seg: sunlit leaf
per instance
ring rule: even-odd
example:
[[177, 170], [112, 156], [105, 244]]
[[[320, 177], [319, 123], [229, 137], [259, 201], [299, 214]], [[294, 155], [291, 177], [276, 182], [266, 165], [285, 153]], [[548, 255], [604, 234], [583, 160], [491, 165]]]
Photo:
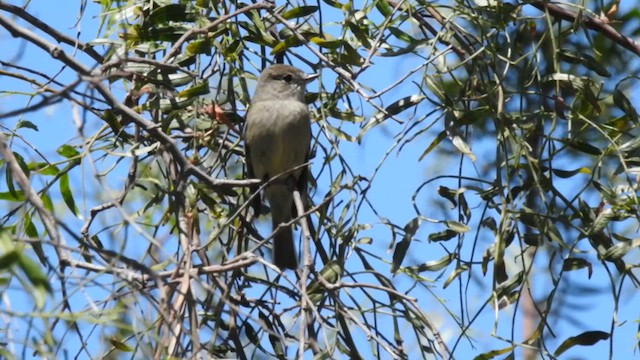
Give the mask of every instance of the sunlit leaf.
[[418, 273], [426, 271], [438, 271], [446, 267], [454, 261], [457, 257], [455, 253], [451, 253], [444, 256], [442, 258], [424, 263], [417, 266], [410, 267], [410, 270]]
[[458, 267], [448, 276], [443, 285], [443, 288], [447, 288], [451, 283], [454, 280], [464, 272], [468, 270], [469, 269], [467, 265], [462, 264]]
[[180, 97], [188, 98], [207, 94], [211, 91], [210, 90], [208, 82], [202, 82], [193, 86], [178, 93], [177, 96]]
[[514, 350], [514, 346], [511, 346], [506, 348], [495, 350], [490, 351], [479, 355], [475, 357], [474, 356], [474, 360], [487, 360], [495, 358], [497, 356], [505, 354]]
[[301, 6], [299, 7], [293, 8], [281, 14], [282, 17], [288, 20], [292, 19], [297, 18], [308, 16], [318, 11], [319, 7], [317, 6]]
[[459, 235], [459, 232], [452, 230], [448, 229], [443, 231], [429, 234], [428, 238], [429, 240], [434, 242], [445, 241], [449, 240]]
[[441, 143], [442, 141], [443, 140], [447, 138], [447, 134], [446, 131], [441, 131], [420, 156], [418, 160], [420, 161]]
[[57, 149], [57, 153], [66, 158], [72, 158], [76, 157], [80, 155], [78, 151], [73, 147], [67, 144], [63, 144]]

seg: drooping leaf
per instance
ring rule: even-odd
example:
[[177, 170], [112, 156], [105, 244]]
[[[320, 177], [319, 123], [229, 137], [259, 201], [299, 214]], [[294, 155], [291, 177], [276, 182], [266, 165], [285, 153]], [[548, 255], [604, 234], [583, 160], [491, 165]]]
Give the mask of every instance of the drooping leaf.
[[575, 336], [571, 337], [567, 339], [558, 347], [554, 353], [554, 356], [557, 357], [569, 349], [577, 345], [581, 345], [586, 346], [592, 345], [600, 341], [609, 339], [610, 335], [609, 333], [601, 331], [587, 331]]
[[72, 213], [77, 216], [78, 212], [73, 195], [73, 192], [70, 187], [68, 173], [64, 173], [59, 180], [59, 185], [62, 197], [65, 203]]

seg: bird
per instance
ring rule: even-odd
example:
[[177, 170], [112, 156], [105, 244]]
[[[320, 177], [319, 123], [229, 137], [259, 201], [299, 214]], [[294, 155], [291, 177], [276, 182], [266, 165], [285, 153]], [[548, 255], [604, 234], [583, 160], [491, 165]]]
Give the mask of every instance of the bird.
[[[271, 207], [272, 228], [275, 232], [273, 246], [273, 263], [282, 270], [297, 268], [297, 259], [291, 226], [278, 228], [281, 224], [290, 222], [293, 217], [293, 190], [297, 190], [302, 194], [306, 194], [308, 170], [305, 164], [308, 162], [311, 139], [311, 117], [305, 98], [306, 84], [318, 76], [317, 74], [308, 74], [293, 66], [282, 64], [275, 64], [264, 69], [260, 76], [246, 116], [245, 131], [245, 147], [248, 177], [269, 181], [265, 189], [264, 194]], [[253, 204], [255, 212], [259, 214], [261, 201], [258, 193]]]

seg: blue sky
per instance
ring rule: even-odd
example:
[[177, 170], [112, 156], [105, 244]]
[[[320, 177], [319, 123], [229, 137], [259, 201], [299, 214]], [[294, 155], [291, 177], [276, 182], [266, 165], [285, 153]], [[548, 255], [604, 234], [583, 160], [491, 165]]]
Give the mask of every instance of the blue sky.
[[[439, 159], [440, 153], [435, 152], [418, 162], [419, 156], [442, 126], [438, 125], [434, 129], [420, 136], [399, 153], [394, 150], [379, 172], [369, 194], [380, 215], [401, 226], [417, 216], [410, 206], [415, 189], [426, 180], [442, 174], [455, 175], [458, 164], [456, 158]], [[635, 354], [636, 323], [638, 316], [636, 290], [626, 287], [616, 312], [610, 293], [604, 292], [571, 298], [576, 307], [585, 307], [579, 312], [575, 323], [561, 322], [555, 328], [557, 341], [550, 340], [552, 352], [565, 338], [587, 330], [610, 331], [611, 318], [615, 310], [619, 323], [626, 323], [615, 329], [615, 358], [628, 358]], [[28, 132], [30, 140], [47, 156], [55, 154], [55, 149], [63, 143], [79, 144], [73, 121], [73, 109], [64, 102], [35, 113], [28, 114], [25, 118], [37, 124], [39, 132]], [[87, 3], [89, 11], [77, 22], [80, 11], [76, 1], [57, 1], [35, 0], [29, 6], [45, 22], [53, 27], [87, 41], [97, 37], [96, 5], [91, 2]], [[402, 130], [402, 126], [389, 121], [366, 136], [361, 144], [342, 142], [339, 147], [357, 174], [369, 176], [394, 143], [392, 136]], [[418, 300], [423, 309], [439, 327], [449, 346], [453, 345], [451, 338], [456, 338], [460, 331], [451, 320], [444, 307], [455, 310], [459, 308], [460, 288], [458, 282], [442, 290], [444, 278], [440, 278], [429, 288], [412, 294], [420, 294]], [[485, 351], [507, 347], [507, 343], [496, 340], [491, 334], [496, 314], [487, 307], [476, 321], [471, 334], [475, 344], [462, 340], [456, 350], [456, 358], [465, 359]], [[377, 89], [382, 89], [407, 69], [413, 68], [423, 59], [408, 57], [400, 60], [376, 58], [374, 66], [362, 75], [362, 80]], [[437, 259], [446, 254], [445, 249], [436, 243], [429, 244], [426, 238], [429, 233], [444, 230], [443, 225], [425, 223], [417, 233], [404, 265], [417, 264]], [[428, 218], [457, 220], [456, 212], [435, 205], [430, 199], [436, 198], [437, 185], [444, 185], [454, 189], [457, 185], [453, 180], [436, 181], [420, 194], [419, 207]], [[392, 254], [385, 251], [390, 241], [390, 231], [364, 206], [363, 222], [369, 221], [375, 226], [359, 236], [371, 236], [374, 240], [372, 251], [390, 261]], [[478, 283], [490, 283], [490, 273], [484, 278], [475, 270], [470, 281], [468, 306], [472, 315], [478, 311], [490, 294], [490, 287]], [[41, 67], [51, 73], [56, 69], [49, 60], [48, 54], [28, 46], [20, 60], [23, 66]], [[512, 324], [516, 333], [520, 333], [520, 316], [512, 323], [513, 306], [498, 313], [497, 334], [509, 340]], [[609, 342], [600, 342], [596, 346], [570, 349], [565, 355], [580, 358], [607, 358]], [[473, 151], [479, 159], [478, 164], [488, 163], [495, 152], [494, 142], [472, 142]], [[92, 179], [92, 172], [85, 166], [82, 179], [72, 180], [78, 186], [83, 185], [90, 194], [104, 192]], [[0, 31], [0, 41], [8, 45], [0, 59], [8, 61], [20, 46], [6, 32]], [[0, 98], [0, 112], [27, 104], [27, 97], [13, 96]], [[408, 83], [386, 95], [387, 101], [419, 92], [415, 85]], [[596, 264], [594, 276], [589, 283], [607, 288], [608, 281], [602, 268]], [[29, 303], [28, 298], [13, 291], [10, 296], [15, 310]], [[398, 289], [407, 289], [413, 282], [400, 273], [392, 279]], [[585, 271], [566, 273], [562, 281], [585, 282]], [[318, 178], [317, 200], [327, 192], [330, 178]], [[478, 243], [485, 246], [476, 250], [482, 252], [494, 240], [483, 233]], [[69, 216], [69, 223], [79, 231], [83, 220]], [[89, 194], [86, 203], [77, 203], [83, 214], [92, 206]], [[327, 69], [321, 78], [326, 87], [334, 78]], [[544, 269], [549, 259], [543, 255], [536, 257], [536, 263]], [[17, 83], [0, 81], [0, 89], [12, 88]], [[108, 179], [114, 190], [118, 190], [121, 179]], [[534, 289], [534, 294], [546, 294], [547, 288]], [[357, 126], [346, 126], [352, 134], [357, 133]], [[451, 143], [445, 140], [440, 146], [452, 149]], [[309, 91], [317, 90], [318, 82], [309, 85]], [[425, 105], [418, 108], [425, 113], [432, 109]], [[508, 271], [515, 271], [517, 264], [508, 264]], [[327, 119], [330, 124], [338, 126], [339, 120]], [[316, 159], [314, 165], [316, 172], [322, 160]], [[474, 241], [472, 233], [467, 235], [465, 241]], [[89, 119], [90, 126], [96, 126], [95, 119]], [[472, 167], [468, 167], [469, 175], [475, 175]], [[424, 276], [433, 277], [438, 273], [425, 273]], [[470, 203], [470, 207], [478, 206], [479, 202]], [[469, 159], [463, 159], [466, 165], [470, 164]], [[369, 109], [368, 117], [375, 114]], [[314, 125], [314, 131], [318, 132], [318, 125]], [[464, 276], [464, 287], [468, 279]]]

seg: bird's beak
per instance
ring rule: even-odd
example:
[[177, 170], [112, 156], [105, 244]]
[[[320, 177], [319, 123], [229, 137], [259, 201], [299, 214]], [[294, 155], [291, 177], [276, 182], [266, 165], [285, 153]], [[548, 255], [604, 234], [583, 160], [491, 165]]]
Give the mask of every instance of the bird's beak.
[[306, 74], [305, 81], [305, 83], [308, 83], [319, 77], [320, 74], [316, 73], [311, 73], [313, 74]]

